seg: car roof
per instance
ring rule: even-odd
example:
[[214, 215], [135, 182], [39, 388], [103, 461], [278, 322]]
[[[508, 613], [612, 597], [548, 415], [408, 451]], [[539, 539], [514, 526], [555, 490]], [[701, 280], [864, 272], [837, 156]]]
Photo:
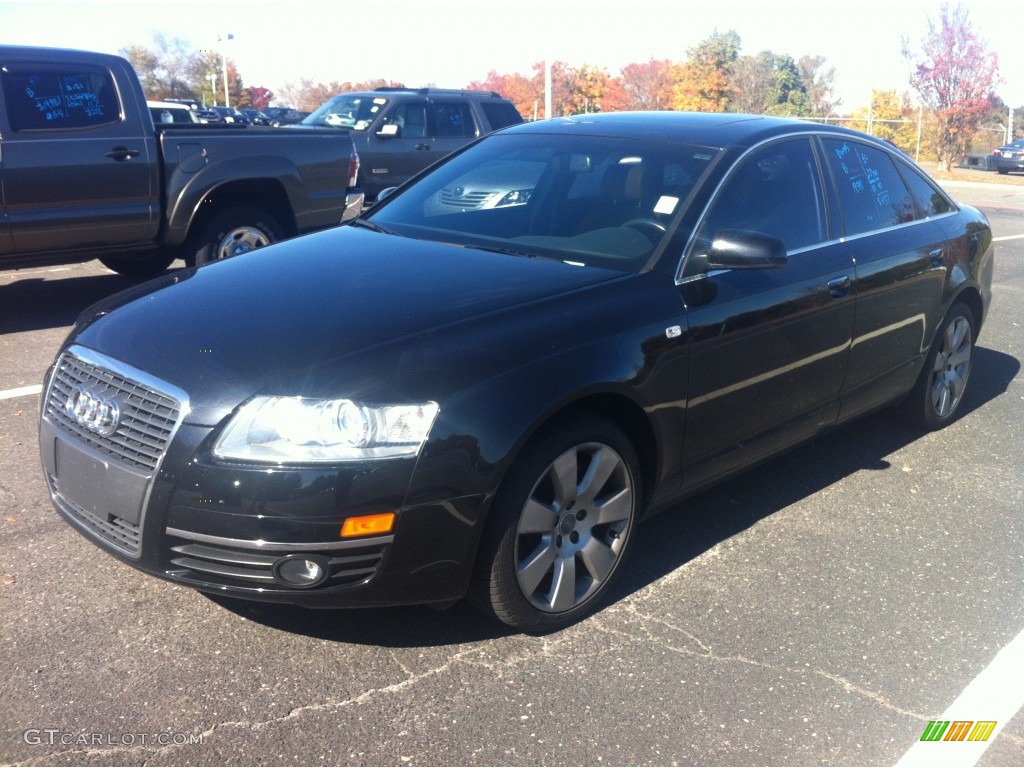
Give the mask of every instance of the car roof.
[[465, 89], [423, 88], [381, 87], [373, 90], [353, 91], [341, 92], [330, 98], [336, 98], [340, 96], [355, 96], [381, 98], [389, 98], [409, 96], [435, 96], [460, 97], [485, 100], [492, 99], [506, 100], [500, 94], [494, 91]]
[[674, 141], [713, 147], [751, 146], [776, 136], [802, 132], [825, 132], [879, 143], [874, 138], [862, 133], [836, 126], [801, 120], [735, 113], [643, 112], [617, 112], [569, 116], [519, 124], [502, 129], [499, 133], [535, 133], [577, 135], [612, 136]]

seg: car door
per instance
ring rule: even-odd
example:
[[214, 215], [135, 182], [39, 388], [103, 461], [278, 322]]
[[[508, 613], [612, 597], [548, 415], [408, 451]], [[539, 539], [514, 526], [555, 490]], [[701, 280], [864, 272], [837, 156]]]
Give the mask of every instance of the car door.
[[911, 193], [892, 156], [883, 149], [845, 137], [821, 137], [826, 159], [839, 201], [846, 245], [856, 264], [855, 287], [858, 302], [849, 367], [842, 390], [842, 417], [852, 416], [906, 392], [916, 379], [937, 323], [941, 321], [941, 302], [946, 278], [945, 263], [948, 245], [943, 231], [931, 218], [953, 211], [953, 205], [934, 189], [926, 202], [931, 211], [924, 210]]
[[121, 246], [153, 239], [160, 223], [155, 140], [147, 115], [124, 113], [112, 73], [101, 66], [11, 61], [1, 63], [0, 76], [5, 106], [0, 132], [3, 136], [3, 181], [7, 214], [14, 251], [21, 253], [69, 250], [105, 246]]
[[3, 130], [0, 126], [0, 256], [13, 252], [13, 243], [10, 234], [10, 229], [6, 211], [4, 196], [3, 161]]
[[[831, 237], [832, 222], [823, 189], [819, 158], [810, 136], [803, 135], [765, 144], [748, 153], [725, 180], [697, 232], [679, 286], [686, 309], [691, 343], [683, 468], [685, 486], [697, 485], [791, 444], [837, 420], [839, 396], [854, 327], [853, 263], [848, 249]], [[783, 267], [688, 274], [687, 267], [725, 229], [761, 232], [782, 241], [789, 259]]]

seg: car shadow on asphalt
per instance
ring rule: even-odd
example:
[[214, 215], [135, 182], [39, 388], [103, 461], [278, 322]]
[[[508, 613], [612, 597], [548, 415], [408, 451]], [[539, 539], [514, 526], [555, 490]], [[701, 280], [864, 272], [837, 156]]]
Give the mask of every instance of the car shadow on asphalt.
[[139, 285], [143, 280], [115, 274], [101, 274], [55, 279], [31, 278], [27, 277], [18, 279], [6, 285], [0, 283], [0, 334], [34, 331], [66, 327], [73, 324], [81, 312], [95, 303], [120, 291]]
[[[861, 470], [886, 470], [891, 466], [885, 458], [923, 436], [922, 431], [901, 421], [887, 410], [842, 427], [831, 435], [841, 435], [843, 439], [819, 438], [691, 498], [638, 526], [630, 557], [603, 608], [629, 597], [778, 511], [804, 499]], [[510, 631], [460, 603], [444, 612], [421, 606], [366, 610], [322, 611], [216, 597], [217, 604], [252, 621], [285, 631], [338, 642], [397, 648], [454, 645], [511, 635]], [[1009, 355], [983, 347], [976, 348], [972, 386], [963, 405], [962, 419], [1003, 394], [1020, 371], [1020, 361]]]

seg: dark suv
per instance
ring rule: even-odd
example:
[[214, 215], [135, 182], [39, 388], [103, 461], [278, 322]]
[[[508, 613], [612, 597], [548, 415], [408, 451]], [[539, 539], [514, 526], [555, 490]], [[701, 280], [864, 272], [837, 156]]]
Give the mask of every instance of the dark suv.
[[335, 96], [302, 121], [303, 125], [340, 127], [349, 130], [361, 160], [360, 185], [369, 201], [375, 200], [381, 190], [398, 185], [441, 158], [478, 137], [509, 125], [521, 123], [523, 119], [513, 104], [493, 91], [452, 90], [433, 88], [412, 89], [398, 88], [381, 88], [371, 91], [347, 93]]

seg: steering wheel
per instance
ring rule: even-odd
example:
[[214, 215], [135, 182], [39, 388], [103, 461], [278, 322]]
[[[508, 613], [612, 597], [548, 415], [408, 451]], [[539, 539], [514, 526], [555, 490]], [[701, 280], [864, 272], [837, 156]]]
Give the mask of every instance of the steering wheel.
[[635, 229], [656, 242], [666, 233], [667, 229], [663, 224], [653, 219], [641, 218], [634, 218], [623, 223], [621, 226]]

